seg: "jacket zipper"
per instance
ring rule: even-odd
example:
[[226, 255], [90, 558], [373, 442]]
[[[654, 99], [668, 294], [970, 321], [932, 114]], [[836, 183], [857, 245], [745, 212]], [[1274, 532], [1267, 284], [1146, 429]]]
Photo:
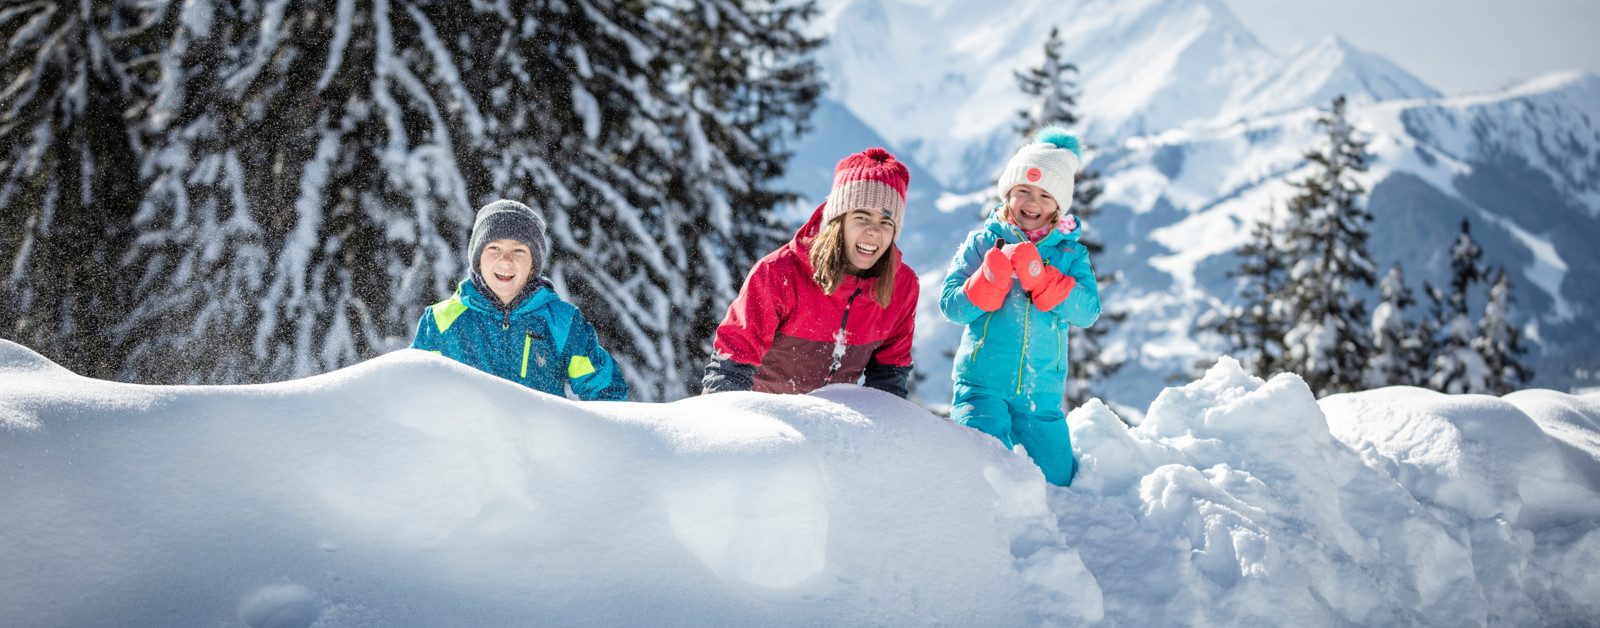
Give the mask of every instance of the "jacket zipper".
[[[836, 339], [836, 343], [843, 342], [845, 332], [851, 307], [855, 298], [859, 296], [862, 290], [858, 280], [856, 289], [851, 296], [847, 299], [840, 325], [838, 338]], [[827, 379], [830, 380], [837, 370], [842, 360], [842, 355], [836, 354], [831, 361]], [[837, 344], [834, 350], [837, 351]]]
[[1058, 341], [1057, 344], [1056, 365], [1058, 370], [1065, 371], [1065, 365], [1063, 359], [1063, 354], [1065, 346], [1062, 336], [1062, 331], [1058, 320], [1052, 320], [1052, 327], [1056, 332]]
[[1024, 370], [1026, 357], [1026, 353], [1028, 348], [1029, 331], [1031, 320], [1031, 305], [1024, 305], [1025, 317], [1025, 321], [1022, 337], [1022, 349], [1019, 355], [1019, 370], [1017, 388], [1017, 393], [1020, 394], [1025, 374]]
[[970, 361], [975, 363], [978, 352], [983, 346], [986, 340], [987, 334], [987, 328], [994, 315], [993, 313], [986, 313], [983, 328], [980, 338], [974, 347], [971, 356]]

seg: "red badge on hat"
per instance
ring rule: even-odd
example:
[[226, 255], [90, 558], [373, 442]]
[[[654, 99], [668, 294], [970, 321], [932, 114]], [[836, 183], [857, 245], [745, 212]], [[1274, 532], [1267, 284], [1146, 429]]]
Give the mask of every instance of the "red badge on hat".
[[1026, 174], [1026, 178], [1031, 182], [1036, 182], [1040, 180], [1042, 176], [1042, 173], [1039, 168], [1035, 167], [1029, 169]]

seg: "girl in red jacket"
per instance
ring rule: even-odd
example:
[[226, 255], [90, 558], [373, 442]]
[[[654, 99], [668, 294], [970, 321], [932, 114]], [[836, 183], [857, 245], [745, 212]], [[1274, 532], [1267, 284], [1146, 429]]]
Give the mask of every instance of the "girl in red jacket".
[[713, 356], [703, 378], [704, 393], [743, 390], [801, 395], [831, 383], [859, 383], [905, 398], [912, 365], [911, 348], [919, 286], [915, 273], [901, 261], [895, 241], [902, 229], [909, 172], [894, 156], [879, 147], [840, 160], [828, 199], [791, 241], [756, 263], [716, 333]]

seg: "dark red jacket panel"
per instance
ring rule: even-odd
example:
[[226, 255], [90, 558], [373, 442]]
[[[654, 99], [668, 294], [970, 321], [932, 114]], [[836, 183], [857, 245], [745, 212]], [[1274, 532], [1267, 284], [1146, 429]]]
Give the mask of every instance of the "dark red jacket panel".
[[870, 359], [892, 366], [909, 366], [919, 285], [914, 271], [900, 260], [897, 246], [893, 251], [897, 265], [893, 295], [887, 308], [878, 305], [872, 298], [876, 280], [847, 276], [837, 291], [827, 295], [811, 277], [813, 270], [809, 260], [810, 243], [821, 229], [821, 206], [793, 240], [754, 264], [742, 289], [718, 329], [713, 348], [723, 357], [758, 366], [753, 389], [760, 392], [805, 393], [829, 383], [858, 381]]

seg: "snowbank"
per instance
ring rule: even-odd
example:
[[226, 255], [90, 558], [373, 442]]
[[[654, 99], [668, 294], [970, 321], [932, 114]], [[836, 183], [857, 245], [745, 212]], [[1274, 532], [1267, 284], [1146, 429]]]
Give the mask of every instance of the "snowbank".
[[1595, 623], [1600, 617], [1600, 489], [1600, 399], [1529, 390], [1497, 400], [1395, 388], [1316, 401], [1294, 375], [1261, 382], [1226, 360], [1200, 381], [1164, 392], [1140, 426], [1129, 429], [1096, 402], [1069, 416], [1083, 469], [1073, 488], [1048, 488], [1032, 464], [987, 437], [877, 391], [838, 385], [807, 396], [723, 394], [661, 404], [575, 402], [535, 393], [429, 354], [406, 350], [328, 375], [274, 385], [235, 387], [149, 387], [80, 379], [19, 345], [0, 341], [0, 604], [8, 624], [28, 626], [239, 625], [282, 627], [432, 625], [1030, 625]]

